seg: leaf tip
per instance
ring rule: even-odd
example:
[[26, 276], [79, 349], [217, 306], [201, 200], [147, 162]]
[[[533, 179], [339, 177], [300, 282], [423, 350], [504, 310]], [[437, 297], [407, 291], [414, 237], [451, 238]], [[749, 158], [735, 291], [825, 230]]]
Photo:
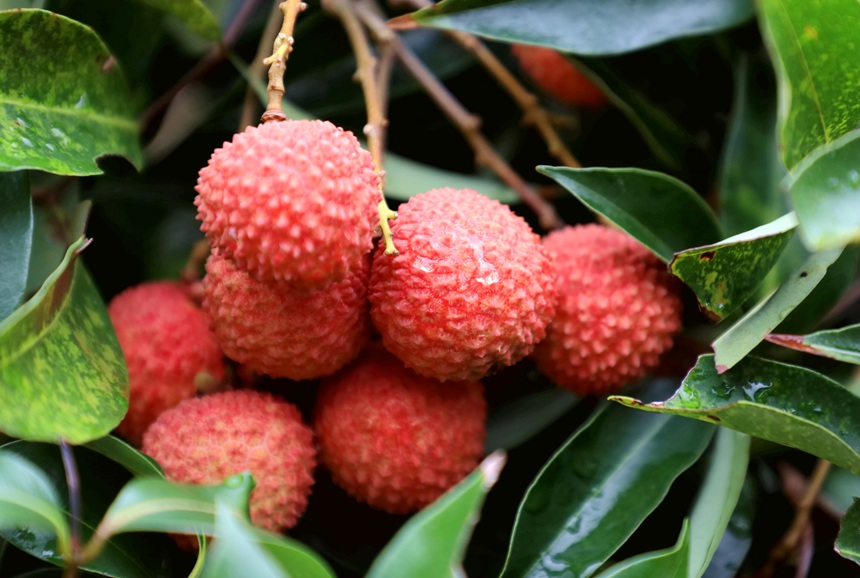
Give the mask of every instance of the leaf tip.
[[386, 22], [386, 26], [390, 29], [396, 31], [414, 30], [420, 27], [412, 14], [406, 14], [391, 19]]
[[490, 488], [495, 484], [506, 462], [507, 456], [503, 450], [496, 450], [483, 460], [479, 467], [480, 468], [484, 478], [485, 487]]

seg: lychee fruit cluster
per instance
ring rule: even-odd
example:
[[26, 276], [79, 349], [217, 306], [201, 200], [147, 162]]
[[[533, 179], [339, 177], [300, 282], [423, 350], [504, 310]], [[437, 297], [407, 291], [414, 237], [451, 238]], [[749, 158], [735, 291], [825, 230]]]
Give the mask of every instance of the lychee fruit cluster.
[[606, 96], [599, 88], [560, 53], [550, 48], [538, 46], [516, 44], [511, 46], [513, 54], [523, 71], [534, 83], [541, 90], [564, 104], [588, 108], [598, 108], [606, 102]]
[[225, 377], [224, 360], [216, 338], [203, 311], [193, 302], [185, 288], [179, 282], [161, 281], [142, 284], [128, 289], [113, 298], [107, 309], [125, 358], [129, 376], [130, 398], [128, 413], [116, 430], [136, 446], [140, 446], [142, 436], [147, 427], [164, 411], [195, 395], [198, 391], [216, 387]]
[[398, 514], [411, 512], [428, 505], [475, 468], [482, 453], [485, 435], [486, 407], [482, 386], [478, 381], [442, 382], [421, 376], [406, 368], [393, 356], [380, 347], [375, 347], [358, 363], [332, 377], [324, 379], [319, 392], [313, 420], [320, 447], [320, 460], [331, 472], [335, 482], [357, 499], [379, 509]]
[[548, 329], [546, 338], [535, 350], [534, 357], [540, 370], [558, 385], [582, 395], [603, 395], [614, 392], [642, 376], [657, 365], [661, 354], [669, 349], [681, 325], [681, 304], [674, 281], [662, 263], [647, 249], [625, 233], [598, 225], [586, 225], [566, 228], [550, 233], [543, 241], [553, 265], [558, 299], [555, 316]]

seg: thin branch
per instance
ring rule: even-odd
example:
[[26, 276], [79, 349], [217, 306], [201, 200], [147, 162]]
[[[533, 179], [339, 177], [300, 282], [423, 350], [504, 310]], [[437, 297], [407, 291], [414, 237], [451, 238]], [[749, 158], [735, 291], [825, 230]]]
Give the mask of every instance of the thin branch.
[[62, 439], [58, 443], [65, 471], [69, 495], [71, 542], [71, 560], [67, 560], [67, 565], [63, 573], [63, 578], [76, 578], [79, 574], [79, 559], [82, 541], [81, 524], [81, 518], [82, 512], [80, 479], [77, 466], [71, 446]]
[[[520, 199], [535, 212], [542, 227], [547, 230], [560, 227], [564, 224], [552, 204], [548, 203], [522, 179], [495, 150], [480, 130], [481, 121], [477, 116], [469, 112], [447, 89], [438, 79], [397, 36], [394, 34], [390, 43], [400, 61], [422, 86], [428, 94], [455, 125], [474, 150], [477, 163], [488, 167], [519, 195]], [[387, 28], [384, 20], [367, 0], [353, 0], [353, 5], [357, 14], [374, 33], [381, 36]]]
[[301, 0], [286, 0], [278, 6], [283, 13], [283, 24], [273, 43], [273, 52], [270, 56], [263, 60], [263, 64], [269, 66], [267, 94], [267, 107], [261, 118], [262, 123], [273, 121], [282, 121], [287, 119], [282, 107], [283, 96], [285, 91], [283, 81], [287, 61], [294, 45], [293, 31], [298, 14], [308, 6]]
[[[249, 78], [261, 78], [265, 70], [265, 65], [263, 61], [270, 53], [270, 47], [274, 44], [279, 29], [281, 18], [280, 0], [275, 0], [272, 4], [272, 8], [264, 30], [259, 42], [257, 50], [248, 70]], [[244, 97], [238, 130], [240, 132], [253, 123], [256, 116], [258, 97], [253, 85], [249, 83]]]
[[[539, 132], [546, 143], [550, 154], [557, 158], [560, 162], [567, 166], [576, 168], [582, 166], [566, 146], [556, 130], [548, 112], [540, 106], [539, 99], [521, 83], [489, 49], [485, 44], [472, 35], [464, 32], [451, 30], [444, 32], [463, 47], [474, 54], [476, 58], [514, 100], [524, 113], [523, 119], [526, 124], [534, 126]], [[415, 8], [422, 8], [435, 5], [431, 0], [399, 0], [398, 4], [405, 4]]]

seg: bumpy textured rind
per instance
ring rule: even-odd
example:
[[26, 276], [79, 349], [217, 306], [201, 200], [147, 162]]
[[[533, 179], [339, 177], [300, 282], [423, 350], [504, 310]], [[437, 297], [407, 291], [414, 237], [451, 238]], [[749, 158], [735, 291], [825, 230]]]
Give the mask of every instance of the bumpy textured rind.
[[320, 448], [320, 461], [331, 471], [334, 481], [356, 499], [378, 509], [400, 514], [415, 511], [432, 502], [476, 467], [482, 453], [485, 436], [486, 408], [482, 385], [475, 381], [441, 383], [408, 370], [393, 356], [380, 347], [373, 347], [364, 359], [336, 375], [323, 380], [314, 413], [314, 425]]
[[250, 513], [253, 524], [274, 532], [280, 532], [295, 526], [306, 507], [311, 490], [316, 459], [312, 430], [304, 423], [296, 406], [267, 393], [248, 390], [236, 390], [187, 400], [161, 415], [144, 434], [143, 451], [160, 463], [168, 480], [186, 483], [201, 484], [221, 483], [226, 477], [250, 470], [257, 484], [250, 497]]
[[128, 289], [113, 298], [109, 305], [108, 310], [128, 367], [130, 390], [129, 411], [116, 430], [131, 443], [139, 448], [144, 431], [162, 412], [195, 395], [199, 388], [210, 388], [221, 382], [225, 376], [224, 360], [217, 341], [209, 326], [209, 321], [203, 311], [192, 302], [183, 286], [175, 282], [160, 281], [142, 284]]
[[551, 269], [537, 236], [523, 219], [515, 215], [509, 208], [474, 191], [445, 188], [433, 190], [413, 197], [398, 209], [399, 216], [391, 225], [399, 256], [384, 255], [380, 244], [373, 262], [369, 292], [372, 321], [381, 334], [385, 347], [417, 373], [442, 380], [480, 379], [495, 369], [511, 365], [528, 355], [543, 337], [554, 310], [555, 294]]
[[370, 338], [371, 327], [366, 296], [370, 267], [367, 256], [359, 260], [344, 278], [319, 291], [307, 294], [294, 291], [284, 284], [257, 282], [246, 273], [237, 269], [231, 261], [214, 251], [207, 260], [204, 282], [204, 308], [210, 316], [215, 333], [225, 355], [258, 373], [297, 380], [310, 379], [332, 374], [356, 357]]
[[372, 236], [378, 222], [377, 205], [380, 200], [379, 177], [374, 171], [370, 154], [361, 148], [353, 134], [325, 121], [290, 120], [251, 127], [217, 149], [199, 174], [196, 203], [201, 227], [213, 246], [254, 278], [263, 281], [280, 281], [308, 291], [322, 288], [345, 275], [373, 246]]
[[546, 339], [536, 348], [534, 356], [540, 370], [557, 384], [581, 395], [606, 395], [641, 377], [658, 364], [660, 355], [671, 347], [674, 335], [680, 330], [682, 307], [677, 292], [678, 286], [662, 264], [651, 252], [625, 233], [598, 225], [566, 227], [549, 234], [543, 241], [555, 269], [558, 303], [555, 317], [548, 329]]
[[560, 101], [569, 105], [591, 108], [601, 107], [606, 101], [606, 97], [602, 91], [557, 51], [549, 48], [529, 45], [512, 45], [512, 52], [524, 72], [540, 89]]

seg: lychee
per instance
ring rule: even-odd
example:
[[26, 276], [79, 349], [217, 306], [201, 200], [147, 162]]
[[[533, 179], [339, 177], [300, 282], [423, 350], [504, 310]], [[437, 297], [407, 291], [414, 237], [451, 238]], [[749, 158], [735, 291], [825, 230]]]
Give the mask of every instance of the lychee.
[[561, 102], [569, 105], [590, 108], [596, 108], [602, 106], [606, 100], [606, 96], [599, 88], [560, 53], [550, 48], [531, 45], [522, 45], [514, 44], [512, 48], [512, 52], [524, 73], [543, 91]]
[[307, 294], [294, 291], [281, 284], [256, 281], [214, 250], [206, 264], [204, 307], [210, 316], [215, 333], [224, 353], [250, 370], [277, 378], [310, 379], [332, 374], [356, 357], [369, 339], [371, 327], [366, 296], [370, 267], [367, 255], [357, 261], [344, 278], [319, 291]]
[[179, 282], [159, 281], [142, 284], [128, 289], [113, 298], [108, 308], [128, 369], [130, 389], [129, 411], [116, 430], [136, 446], [140, 445], [143, 432], [158, 415], [197, 393], [198, 389], [209, 389], [216, 386], [224, 379], [225, 372], [223, 356], [205, 313], [189, 298], [188, 293]]
[[251, 127], [214, 152], [207, 166], [201, 169], [196, 189], [199, 194], [195, 200], [204, 231], [212, 246], [257, 280], [285, 282], [304, 290], [319, 289], [342, 277], [373, 248], [372, 237], [378, 222], [377, 204], [381, 199], [378, 176], [374, 171], [370, 154], [362, 148], [353, 134], [325, 121], [290, 120]]
[[682, 309], [675, 282], [664, 266], [649, 250], [625, 233], [598, 224], [565, 228], [551, 233], [543, 240], [555, 271], [558, 302], [555, 316], [547, 331], [546, 339], [536, 347], [534, 356], [540, 370], [558, 385], [581, 395], [604, 395], [616, 391], [657, 365], [661, 354], [671, 347], [674, 335], [680, 330]]
[[303, 421], [299, 411], [295, 406], [270, 394], [251, 390], [235, 390], [187, 400], [161, 415], [146, 432], [143, 439], [143, 450], [161, 465], [168, 480], [196, 484], [214, 484], [223, 482], [225, 478], [246, 471], [251, 472], [257, 485], [250, 496], [250, 515], [255, 525], [273, 532], [281, 532], [294, 526], [305, 510], [313, 482], [313, 472], [316, 462], [312, 431]]
[[554, 308], [555, 293], [550, 265], [541, 247], [539, 238], [524, 220], [507, 207], [472, 190], [443, 188], [415, 196], [399, 208], [399, 216], [392, 224], [392, 232], [400, 255], [383, 255], [382, 246], [377, 250], [372, 267], [369, 295], [373, 323], [381, 334], [384, 346], [417, 373], [441, 380], [480, 379], [492, 370], [513, 364], [529, 354], [543, 337]]
[[323, 380], [316, 404], [313, 421], [320, 448], [320, 460], [331, 472], [335, 482], [358, 500], [391, 513], [407, 513], [421, 508], [432, 502], [476, 467], [482, 453], [485, 435], [486, 409], [482, 385], [476, 381], [450, 382], [444, 383], [415, 374], [381, 347], [372, 347], [362, 360], [333, 376]]

